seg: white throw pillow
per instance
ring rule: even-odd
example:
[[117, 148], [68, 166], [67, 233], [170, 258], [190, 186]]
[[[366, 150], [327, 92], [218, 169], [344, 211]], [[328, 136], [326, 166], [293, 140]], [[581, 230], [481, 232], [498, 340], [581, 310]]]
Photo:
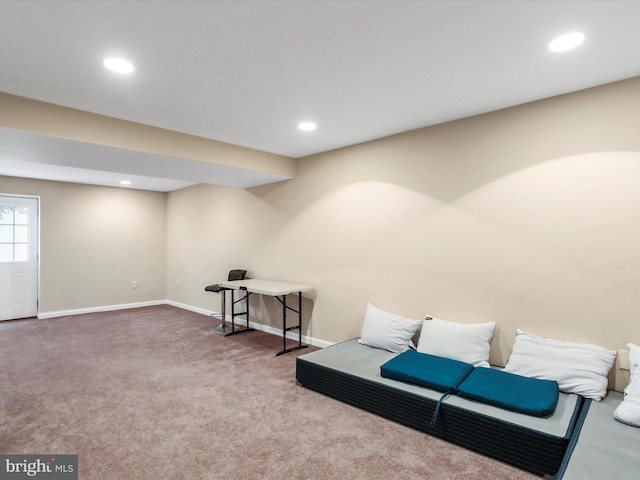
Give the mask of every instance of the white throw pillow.
[[390, 313], [379, 309], [372, 305], [368, 304], [366, 313], [361, 333], [361, 337], [358, 342], [365, 345], [390, 351], [396, 353], [401, 353], [407, 350], [410, 342], [420, 326], [422, 322], [415, 320], [407, 319], [399, 315]]
[[426, 317], [423, 323], [417, 350], [419, 352], [439, 356], [472, 364], [478, 366], [489, 367], [490, 342], [495, 329], [495, 322], [472, 324], [467, 324], [452, 322], [436, 318]]
[[624, 391], [624, 399], [614, 412], [614, 418], [623, 423], [638, 427], [640, 427], [640, 347], [628, 342], [627, 346], [629, 350], [630, 376], [630, 380], [629, 384]]
[[594, 345], [563, 341], [541, 337], [517, 328], [517, 334], [511, 355], [504, 371], [530, 377], [557, 381], [561, 392], [573, 393], [599, 401], [606, 395], [608, 382], [608, 373], [612, 366], [615, 359], [616, 352]]

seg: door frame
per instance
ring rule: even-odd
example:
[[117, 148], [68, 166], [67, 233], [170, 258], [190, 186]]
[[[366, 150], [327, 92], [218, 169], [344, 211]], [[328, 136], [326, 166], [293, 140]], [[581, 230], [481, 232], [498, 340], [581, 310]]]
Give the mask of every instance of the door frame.
[[31, 199], [36, 201], [36, 225], [37, 229], [36, 242], [37, 242], [36, 249], [36, 318], [39, 318], [40, 310], [40, 297], [41, 287], [40, 283], [41, 279], [40, 270], [41, 234], [41, 199], [39, 195], [19, 194], [0, 192], [0, 203], [3, 198], [18, 198]]

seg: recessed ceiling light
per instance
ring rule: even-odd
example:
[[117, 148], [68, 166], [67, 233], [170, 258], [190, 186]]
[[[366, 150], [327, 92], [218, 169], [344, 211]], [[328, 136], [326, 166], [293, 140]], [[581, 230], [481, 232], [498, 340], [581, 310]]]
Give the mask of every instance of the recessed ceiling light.
[[577, 32], [565, 34], [558, 37], [548, 44], [548, 49], [553, 52], [561, 52], [573, 49], [583, 43], [585, 37], [583, 33]]
[[119, 182], [121, 185], [131, 185], [131, 181], [125, 180], [123, 180]]
[[298, 129], [304, 131], [312, 131], [316, 129], [316, 124], [311, 122], [302, 122], [298, 124]]
[[128, 61], [121, 58], [108, 58], [104, 60], [103, 65], [107, 68], [115, 72], [120, 73], [130, 73], [134, 71], [135, 67]]

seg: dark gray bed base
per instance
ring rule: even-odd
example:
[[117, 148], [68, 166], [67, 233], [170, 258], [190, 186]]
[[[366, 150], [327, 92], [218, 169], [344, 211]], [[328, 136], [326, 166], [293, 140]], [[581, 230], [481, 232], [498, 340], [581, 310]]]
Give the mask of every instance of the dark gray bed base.
[[592, 480], [615, 479], [640, 479], [640, 457], [637, 452], [640, 444], [640, 428], [628, 425], [615, 420], [614, 413], [624, 398], [623, 392], [610, 391], [604, 399], [599, 402], [587, 400], [580, 416], [580, 426], [579, 435], [575, 435], [567, 450], [565, 459], [556, 477], [559, 480]]
[[573, 452], [578, 442], [580, 433], [589, 411], [592, 400], [590, 399], [585, 399], [576, 423], [575, 429], [575, 433], [572, 437], [566, 450], [565, 456], [561, 464], [556, 476], [557, 479], [562, 479], [566, 471]]
[[436, 405], [436, 401], [386, 385], [307, 361], [298, 356], [296, 364], [296, 377], [300, 385], [407, 426], [435, 436], [538, 475], [554, 475], [558, 472], [571, 437], [582, 405], [582, 399], [575, 408], [567, 436], [561, 438], [444, 403], [440, 407], [435, 428], [429, 427]]

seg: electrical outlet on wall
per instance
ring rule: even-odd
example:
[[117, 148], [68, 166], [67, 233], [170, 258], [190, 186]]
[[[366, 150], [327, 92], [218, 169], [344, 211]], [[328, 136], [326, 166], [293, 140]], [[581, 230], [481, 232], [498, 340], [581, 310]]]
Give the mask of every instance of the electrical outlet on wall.
[[630, 370], [629, 354], [628, 350], [619, 350], [617, 356], [618, 354], [618, 360], [619, 368], [622, 370]]

